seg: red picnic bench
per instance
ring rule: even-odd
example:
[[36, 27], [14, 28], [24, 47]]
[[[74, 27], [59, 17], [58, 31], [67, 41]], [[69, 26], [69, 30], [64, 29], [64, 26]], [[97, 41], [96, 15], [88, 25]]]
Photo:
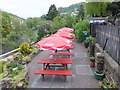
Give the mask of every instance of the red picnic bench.
[[68, 49], [74, 49], [74, 46], [72, 46]]
[[74, 41], [74, 39], [70, 39], [68, 40]]
[[48, 55], [74, 55], [74, 53], [51, 53]]
[[72, 75], [72, 71], [68, 70], [37, 70], [33, 73], [36, 74], [41, 74], [44, 82], [44, 75], [63, 75], [65, 79], [64, 81], [66, 81], [66, 75]]
[[[64, 70], [66, 70], [67, 67], [67, 64], [72, 64], [72, 59], [71, 58], [41, 58], [40, 61], [37, 62], [37, 63], [42, 63], [43, 64], [43, 68], [45, 70], [48, 67], [58, 66], [58, 65], [49, 65], [49, 64], [63, 64]], [[59, 66], [60, 66], [60, 65]]]

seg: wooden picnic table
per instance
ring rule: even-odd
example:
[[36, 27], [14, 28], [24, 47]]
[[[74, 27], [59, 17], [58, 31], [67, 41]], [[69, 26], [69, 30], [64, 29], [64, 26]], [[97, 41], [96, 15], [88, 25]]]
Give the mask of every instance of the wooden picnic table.
[[51, 53], [48, 55], [74, 55], [74, 53]]
[[53, 66], [51, 67], [56, 66], [61, 66], [59, 65], [48, 65], [51, 64], [62, 64], [64, 68], [65, 71], [67, 67], [67, 64], [72, 64], [72, 59], [70, 58], [41, 58], [43, 59], [39, 59], [41, 60], [36, 63], [40, 63], [43, 64], [43, 68], [45, 71], [47, 67], [49, 67]]

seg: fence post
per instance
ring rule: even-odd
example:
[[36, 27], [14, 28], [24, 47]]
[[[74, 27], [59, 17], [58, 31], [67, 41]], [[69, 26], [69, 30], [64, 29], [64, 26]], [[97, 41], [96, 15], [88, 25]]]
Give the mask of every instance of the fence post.
[[118, 47], [119, 51], [119, 55], [118, 62], [120, 66], [120, 25], [118, 25], [118, 33], [119, 37], [118, 35], [119, 39], [119, 44], [118, 42], [119, 46], [118, 44], [119, 49]]

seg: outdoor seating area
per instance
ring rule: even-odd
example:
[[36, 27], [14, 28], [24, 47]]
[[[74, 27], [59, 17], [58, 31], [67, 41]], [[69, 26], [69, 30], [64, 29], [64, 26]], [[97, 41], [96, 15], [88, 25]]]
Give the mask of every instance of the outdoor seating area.
[[[89, 64], [89, 56], [85, 48], [80, 44], [73, 40], [75, 48], [70, 50], [70, 53], [74, 53], [74, 55], [69, 55], [71, 56], [65, 55], [50, 55], [48, 54], [55, 53], [54, 50], [45, 50], [39, 53], [32, 61], [28, 66], [30, 69], [32, 65], [33, 66], [35, 66], [28, 72], [30, 73], [30, 77], [29, 81], [28, 88], [99, 88], [99, 84], [97, 80], [95, 79], [94, 72], [93, 73], [92, 69]], [[60, 50], [56, 53], [68, 53], [67, 50]]]
[[[68, 40], [70, 39], [66, 39], [68, 38], [75, 37], [75, 35], [69, 32], [73, 32], [74, 30], [70, 28], [63, 28], [59, 30], [58, 31], [58, 32], [53, 35], [42, 40], [37, 43], [37, 44], [39, 48], [45, 50], [43, 49], [51, 50], [55, 50], [55, 53], [49, 53], [49, 57], [51, 55], [55, 56], [58, 55], [66, 55], [71, 56], [69, 55], [74, 55], [74, 53], [71, 53], [70, 50], [71, 49], [75, 48], [72, 46], [73, 42], [74, 39]], [[72, 71], [71, 70], [67, 70], [68, 67], [67, 66], [68, 64], [72, 64], [72, 59], [68, 58], [59, 58], [53, 57], [55, 58], [45, 58], [39, 59], [41, 60], [36, 63], [44, 64], [43, 65], [42, 70], [37, 70], [33, 73], [36, 74], [41, 74], [43, 78], [44, 81], [44, 75], [61, 75], [65, 76], [65, 82], [66, 80], [66, 76], [68, 75], [72, 75]], [[51, 70], [50, 71], [50, 67], [63, 67], [63, 70]], [[58, 53], [58, 50], [65, 50], [63, 49], [67, 49], [68, 52], [62, 53]], [[49, 69], [49, 70], [47, 70], [47, 66]], [[56, 65], [57, 64], [62, 64], [60, 65]], [[54, 65], [50, 65], [50, 64], [54, 64]]]
[[[66, 70], [68, 69], [67, 65], [70, 64], [72, 64], [72, 59], [68, 58], [44, 58], [40, 59], [37, 63], [39, 64], [43, 64], [42, 70], [37, 70], [33, 73], [36, 74], [41, 74], [44, 82], [44, 75], [63, 75], [65, 78], [65, 82], [66, 80], [66, 76], [68, 75], [72, 75], [72, 71], [70, 70]], [[50, 67], [63, 67], [63, 70], [50, 70]], [[60, 64], [61, 65], [56, 65], [56, 64]], [[51, 64], [53, 65], [50, 65]]]
[[[120, 42], [120, 1], [113, 0], [106, 2], [95, 2], [91, 0], [80, 1], [76, 0], [68, 2], [64, 0], [57, 1], [53, 0], [51, 1], [29, 0], [29, 5], [27, 1], [22, 1], [22, 0], [14, 2], [14, 0], [10, 1], [5, 0], [0, 3], [1, 10], [0, 11], [1, 18], [0, 16], [1, 24], [1, 35], [2, 37], [0, 51], [0, 90], [9, 89], [17, 90], [20, 89], [73, 89], [91, 89], [89, 88], [107, 90], [111, 89], [115, 89], [119, 90], [120, 88]], [[10, 4], [6, 6], [6, 3]], [[45, 11], [48, 9], [48, 12]]]

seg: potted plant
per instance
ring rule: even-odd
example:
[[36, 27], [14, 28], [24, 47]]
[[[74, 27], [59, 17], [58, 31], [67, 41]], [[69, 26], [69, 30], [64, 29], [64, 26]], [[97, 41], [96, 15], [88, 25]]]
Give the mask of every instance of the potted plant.
[[90, 67], [94, 68], [95, 66], [95, 57], [94, 56], [90, 56]]
[[89, 43], [89, 47], [90, 55], [93, 56], [94, 56], [94, 46], [97, 40], [95, 40], [97, 39], [91, 36], [90, 36], [86, 38], [85, 42], [88, 43]]
[[112, 88], [110, 89], [114, 88], [117, 88], [117, 86], [118, 88], [117, 83], [110, 81], [109, 82], [106, 78], [104, 79], [103, 79], [102, 83], [101, 88], [109, 90], [107, 89]]
[[104, 71], [102, 70], [95, 70], [94, 73], [97, 80], [103, 80], [103, 79], [105, 75]]

